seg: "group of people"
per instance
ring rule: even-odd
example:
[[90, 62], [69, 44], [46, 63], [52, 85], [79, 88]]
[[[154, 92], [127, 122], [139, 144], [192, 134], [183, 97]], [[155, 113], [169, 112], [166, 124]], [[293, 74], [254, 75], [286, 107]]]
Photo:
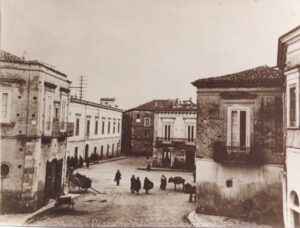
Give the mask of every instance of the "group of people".
[[[131, 179], [131, 183], [130, 187], [131, 193], [136, 193], [138, 195], [141, 188], [141, 182], [139, 178], [140, 177], [135, 178], [135, 175], [132, 175]], [[148, 194], [148, 191], [154, 187], [153, 181], [152, 183], [147, 177], [145, 177], [143, 187], [144, 190], [145, 188], [145, 193]]]
[[84, 161], [82, 157], [80, 155], [79, 160], [77, 156], [73, 157], [74, 156], [69, 157], [68, 155], [67, 160], [67, 166], [69, 167], [73, 167], [74, 169], [83, 167], [83, 165]]
[[[130, 180], [131, 183], [130, 186], [131, 193], [136, 193], [137, 196], [142, 187], [142, 185], [141, 181], [139, 177], [135, 177], [133, 174]], [[151, 181], [146, 177], [145, 177], [143, 185], [143, 189], [145, 189], [145, 193], [148, 194], [149, 192], [154, 186], [153, 182]], [[167, 185], [167, 178], [163, 175], [162, 174], [160, 188], [161, 190], [165, 190]], [[121, 172], [118, 170], [117, 169], [114, 180], [116, 182], [117, 186], [119, 186], [121, 178]]]

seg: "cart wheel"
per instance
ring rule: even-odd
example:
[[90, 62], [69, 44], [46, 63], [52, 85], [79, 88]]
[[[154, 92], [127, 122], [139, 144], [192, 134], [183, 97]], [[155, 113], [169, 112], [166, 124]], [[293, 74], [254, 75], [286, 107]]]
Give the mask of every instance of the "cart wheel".
[[69, 181], [68, 186], [69, 192], [73, 193], [77, 191], [76, 190], [77, 186], [70, 182]]
[[260, 223], [262, 220], [262, 216], [260, 211], [256, 209], [254, 209], [250, 211], [248, 215], [248, 217], [249, 221], [253, 222], [253, 221], [257, 223]]

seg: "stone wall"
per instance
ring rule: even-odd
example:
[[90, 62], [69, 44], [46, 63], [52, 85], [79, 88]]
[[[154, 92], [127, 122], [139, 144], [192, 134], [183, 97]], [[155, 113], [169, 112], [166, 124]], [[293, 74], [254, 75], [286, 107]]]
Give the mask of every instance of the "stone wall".
[[[227, 141], [227, 109], [230, 105], [241, 104], [250, 108], [250, 147], [259, 147], [265, 163], [271, 163], [282, 164], [284, 159], [283, 154], [283, 135], [282, 126], [283, 122], [282, 99], [282, 93], [281, 89], [252, 89], [246, 97], [242, 96], [238, 98], [232, 99], [225, 98], [221, 96], [223, 92], [234, 93], [232, 89], [216, 90], [213, 89], [209, 90], [198, 90], [198, 101], [197, 138], [197, 152], [195, 156], [213, 158], [213, 146], [214, 142], [219, 141], [226, 145]], [[247, 98], [250, 94], [252, 98]]]

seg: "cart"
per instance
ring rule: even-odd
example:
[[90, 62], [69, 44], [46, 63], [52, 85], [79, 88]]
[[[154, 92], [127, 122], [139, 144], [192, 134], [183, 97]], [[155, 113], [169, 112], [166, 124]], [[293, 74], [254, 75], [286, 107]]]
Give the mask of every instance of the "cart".
[[70, 193], [78, 193], [89, 192], [95, 195], [97, 194], [101, 194], [100, 192], [93, 188], [92, 187], [92, 180], [84, 175], [78, 174], [80, 173], [73, 174], [73, 172], [70, 172], [68, 176], [67, 184]]

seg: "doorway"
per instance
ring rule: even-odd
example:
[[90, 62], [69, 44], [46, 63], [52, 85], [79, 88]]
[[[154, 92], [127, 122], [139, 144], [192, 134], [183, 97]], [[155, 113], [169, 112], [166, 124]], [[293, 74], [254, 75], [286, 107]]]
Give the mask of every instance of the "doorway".
[[86, 144], [85, 149], [85, 160], [86, 162], [88, 158], [89, 160], [89, 146], [90, 145]]
[[50, 199], [54, 199], [58, 196], [60, 195], [61, 191], [62, 170], [63, 164], [63, 159], [58, 160], [56, 159], [55, 159], [51, 161], [52, 162], [47, 161], [46, 168], [45, 187], [45, 201], [47, 201]]

